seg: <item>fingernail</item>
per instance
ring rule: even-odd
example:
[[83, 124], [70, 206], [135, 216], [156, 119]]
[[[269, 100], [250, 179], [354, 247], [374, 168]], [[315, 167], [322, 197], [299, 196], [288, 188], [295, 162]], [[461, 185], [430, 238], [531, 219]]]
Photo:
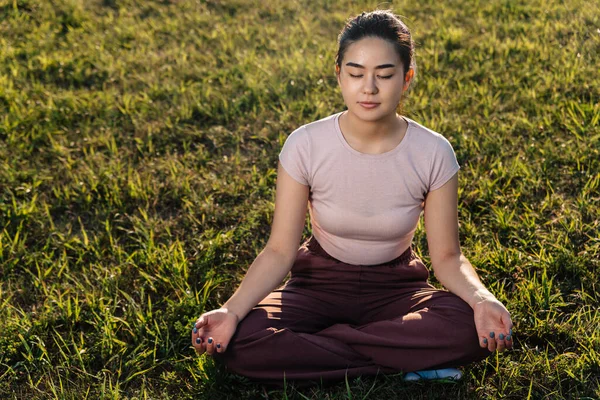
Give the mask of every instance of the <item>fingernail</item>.
[[196, 338], [196, 343], [199, 344], [201, 343], [201, 338], [197, 337], [199, 338]]
[[500, 333], [499, 335], [499, 339], [502, 340], [504, 339], [504, 334]]
[[509, 335], [512, 335], [513, 332], [512, 327], [509, 331]]
[[487, 344], [488, 342], [487, 338], [484, 338], [483, 340], [484, 344]]
[[510, 334], [506, 336], [506, 341], [510, 341], [511, 339], [511, 335]]
[[212, 344], [213, 340], [212, 338], [209, 338], [208, 341], [209, 344]]
[[217, 344], [217, 346], [216, 347], [220, 349], [221, 348], [221, 344]]
[[494, 338], [495, 334], [494, 332], [490, 332], [489, 336], [491, 337], [489, 338]]
[[193, 330], [194, 335], [196, 332], [197, 334], [197, 330], [198, 331], [196, 327], [194, 327]]

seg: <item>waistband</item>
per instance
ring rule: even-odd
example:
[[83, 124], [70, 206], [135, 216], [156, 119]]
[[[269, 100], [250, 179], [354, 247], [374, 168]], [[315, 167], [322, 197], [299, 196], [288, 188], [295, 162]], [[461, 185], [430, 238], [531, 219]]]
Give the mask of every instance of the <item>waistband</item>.
[[[342, 263], [344, 262], [335, 258], [327, 253], [313, 235], [302, 245], [305, 247], [312, 253], [323, 257], [329, 259]], [[413, 251], [412, 246], [409, 246], [401, 255], [394, 259], [387, 262], [367, 266], [374, 266], [372, 267], [381, 266], [390, 266], [407, 263], [414, 259], [418, 258]]]

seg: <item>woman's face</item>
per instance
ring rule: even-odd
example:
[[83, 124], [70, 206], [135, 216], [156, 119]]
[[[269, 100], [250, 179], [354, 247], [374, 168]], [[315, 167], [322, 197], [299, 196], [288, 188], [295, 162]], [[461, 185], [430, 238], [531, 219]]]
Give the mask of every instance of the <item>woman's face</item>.
[[[401, 98], [403, 91], [407, 89], [409, 82], [404, 83], [404, 74], [400, 58], [392, 43], [376, 37], [366, 37], [350, 45], [347, 49], [341, 64], [341, 70], [336, 67], [337, 77], [344, 101], [349, 111], [361, 119], [368, 121], [375, 121], [396, 114], [396, 110]], [[366, 102], [375, 103], [375, 105], [361, 104]], [[409, 81], [412, 74], [406, 74]]]

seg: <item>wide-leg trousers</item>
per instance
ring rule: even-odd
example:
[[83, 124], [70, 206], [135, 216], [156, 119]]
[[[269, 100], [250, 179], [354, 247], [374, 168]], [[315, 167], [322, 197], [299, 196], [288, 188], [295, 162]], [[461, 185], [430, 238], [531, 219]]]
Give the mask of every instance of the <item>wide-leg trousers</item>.
[[289, 385], [292, 381], [298, 386], [307, 386], [317, 383], [331, 383], [360, 376], [416, 371], [426, 369], [456, 367], [484, 359], [491, 354], [486, 348], [480, 348], [471, 307], [457, 296], [447, 291], [438, 289], [428, 283], [429, 271], [410, 246], [400, 257], [389, 262], [377, 265], [353, 265], [337, 260], [324, 251], [315, 238], [311, 237], [300, 247], [288, 281], [270, 294], [251, 310], [239, 324], [225, 353], [214, 353], [214, 361], [223, 363], [227, 370], [268, 385], [283, 386], [284, 378]]

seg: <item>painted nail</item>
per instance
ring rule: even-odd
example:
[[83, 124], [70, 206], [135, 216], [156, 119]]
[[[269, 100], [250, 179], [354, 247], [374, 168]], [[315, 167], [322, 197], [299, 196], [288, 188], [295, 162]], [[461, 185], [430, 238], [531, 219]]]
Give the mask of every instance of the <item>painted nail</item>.
[[194, 334], [198, 332], [197, 328], [195, 327], [194, 326], [193, 331]]
[[209, 338], [208, 341], [209, 344], [212, 344], [213, 340], [212, 338]]
[[221, 348], [221, 344], [219, 344], [221, 343], [217, 344], [217, 348], [221, 349], [219, 348]]
[[506, 336], [506, 341], [510, 341], [511, 339], [511, 335], [510, 334]]
[[196, 338], [196, 343], [199, 344], [201, 343], [201, 338], [197, 337], [199, 338]]
[[510, 328], [509, 333], [509, 335], [512, 335], [513, 331], [512, 328]]
[[494, 332], [490, 332], [489, 336], [490, 338], [494, 338], [495, 334]]
[[502, 340], [504, 339], [504, 334], [500, 333], [499, 335], [499, 339]]
[[484, 344], [487, 344], [488, 342], [487, 338], [484, 338], [483, 340]]

